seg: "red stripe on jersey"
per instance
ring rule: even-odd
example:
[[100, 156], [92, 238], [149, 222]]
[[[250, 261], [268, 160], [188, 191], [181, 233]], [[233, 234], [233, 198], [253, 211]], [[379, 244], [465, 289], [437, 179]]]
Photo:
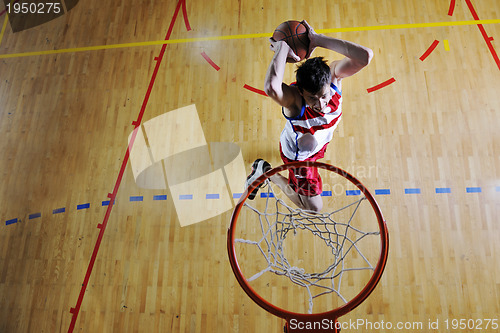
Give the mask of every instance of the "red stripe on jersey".
[[310, 107], [306, 107], [304, 114], [300, 119], [292, 119], [291, 123], [295, 132], [304, 133], [302, 134], [309, 133], [314, 134], [316, 131], [330, 128], [336, 124], [340, 118], [340, 117], [343, 114], [341, 113], [335, 118], [328, 123], [324, 123], [316, 126], [306, 127], [301, 126], [298, 122], [301, 122], [317, 118], [321, 116], [329, 115], [337, 110], [340, 104], [340, 100], [341, 96], [336, 92], [329, 101], [328, 105], [331, 109], [331, 112], [326, 114], [313, 111]]
[[342, 113], [340, 113], [337, 117], [327, 124], [315, 126], [310, 127], [310, 128], [303, 127], [296, 124], [292, 124], [295, 131], [296, 132], [304, 134], [309, 133], [314, 135], [314, 133], [320, 130], [324, 130], [332, 127], [336, 125], [336, 124], [339, 120]]

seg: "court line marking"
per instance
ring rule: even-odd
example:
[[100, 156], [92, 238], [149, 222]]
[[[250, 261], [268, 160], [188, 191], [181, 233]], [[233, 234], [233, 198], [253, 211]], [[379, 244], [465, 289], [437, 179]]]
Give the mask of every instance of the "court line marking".
[[454, 11], [455, 5], [455, 0], [451, 0], [448, 12], [449, 17], [450, 16], [452, 16]]
[[444, 44], [445, 51], [450, 51], [449, 41], [446, 39], [443, 40], [443, 46]]
[[67, 208], [64, 207], [60, 208], [54, 209], [52, 213], [54, 214], [52, 215], [64, 213], [66, 212], [66, 209]]
[[[137, 120], [132, 123], [135, 127], [128, 146], [127, 147], [120, 170], [116, 180], [113, 192], [108, 194], [109, 201], [114, 203], [126, 168], [130, 157], [130, 151], [133, 146], [137, 133], [140, 127], [145, 110], [147, 104], [159, 70], [159, 68], [165, 53], [167, 44], [163, 44], [159, 55], [155, 58], [156, 64], [140, 111]], [[109, 204], [102, 222], [96, 227], [100, 229], [90, 260], [78, 298], [76, 305], [68, 311], [73, 315], [68, 329], [68, 333], [72, 333], [74, 329], [81, 307], [83, 300], [97, 256], [112, 209], [115, 205]], [[181, 6], [186, 0], [179, 0], [178, 2], [167, 33], [165, 39], [166, 40], [170, 39], [171, 34]]]
[[8, 13], [5, 17], [2, 28], [0, 32], [0, 45], [1, 45], [3, 38], [6, 28], [8, 19]]
[[[6, 54], [0, 55], [0, 59], [14, 58], [32, 56], [59, 54], [114, 49], [163, 45], [170, 44], [181, 44], [198, 42], [249, 39], [268, 37], [272, 36], [272, 33], [258, 33], [256, 34], [244, 34], [220, 36], [202, 37], [195, 38], [175, 39], [139, 42], [124, 43], [71, 48], [55, 50], [36, 51], [30, 52]], [[410, 24], [383, 25], [379, 26], [354, 27], [325, 29], [321, 29], [315, 30], [319, 33], [329, 33], [352, 32], [367, 31], [386, 30], [403, 29], [426, 28], [439, 27], [462, 26], [472, 25], [495, 24], [500, 24], [500, 19], [491, 19], [487, 20], [475, 20], [448, 22], [418, 23]]]
[[432, 44], [429, 47], [419, 59], [422, 61], [423, 61], [432, 53], [439, 43], [439, 41], [438, 40], [434, 40]]
[[[0, 45], [1, 45], [4, 35], [6, 28], [7, 22], [9, 19], [7, 8], [6, 8], [0, 13], [0, 17], [5, 14], [6, 16], [4, 20], [3, 26], [1, 31], [0, 32]], [[19, 1], [20, 0], [11, 0], [10, 3], [11, 6]]]
[[405, 194], [421, 194], [421, 189], [419, 188], [405, 188], [404, 190]]
[[367, 88], [367, 92], [370, 93], [385, 87], [395, 82], [396, 81], [394, 77], [391, 78], [381, 83], [370, 88]]
[[29, 215], [29, 220], [39, 218], [42, 216], [40, 212], [36, 213], [33, 213]]
[[486, 43], [489, 50], [493, 57], [496, 64], [500, 71], [500, 59], [494, 48], [492, 43], [493, 39], [493, 37], [488, 36], [488, 35], [475, 10], [471, 1], [472, 0], [465, 0], [470, 12], [474, 19]]
[[220, 67], [216, 64], [215, 63], [204, 51], [202, 52], [201, 53], [202, 57], [217, 71], [221, 70], [220, 69]]
[[[7, 8], [6, 8], [1, 12], [0, 13], [0, 17], [4, 15], [5, 14], [7, 14]], [[19, 2], [19, 0], [14, 0], [16, 1], [11, 0], [10, 4], [12, 5], [13, 4]]]
[[346, 196], [356, 196], [361, 195], [361, 191], [359, 190], [346, 190]]
[[258, 89], [248, 85], [249, 84], [245, 84], [243, 88], [244, 88], [253, 92], [263, 95], [263, 96], [267, 96], [267, 93], [266, 95], [265, 91]]
[[438, 194], [451, 193], [451, 188], [447, 187], [443, 188], [435, 188], [435, 193]]
[[192, 30], [189, 22], [187, 13], [186, 0], [182, 0], [182, 9], [184, 22], [187, 30], [188, 31]]
[[[396, 193], [389, 188], [378, 188], [373, 191], [376, 196], [391, 196], [403, 194], [422, 194], [426, 188], [404, 188], [402, 193]], [[129, 202], [149, 202], [149, 200], [156, 201], [164, 201], [168, 198], [166, 194], [161, 195], [153, 195], [151, 199], [139, 195], [129, 197]], [[435, 194], [449, 194], [456, 193], [460, 190], [459, 188], [443, 187], [434, 187], [433, 189]], [[483, 193], [483, 191], [487, 191], [489, 189], [479, 186], [464, 187], [466, 193]], [[221, 198], [221, 194], [217, 193], [207, 193], [204, 198], [208, 200]], [[90, 203], [85, 203], [83, 204], [78, 204], [75, 210], [78, 211], [88, 209], [93, 205]], [[64, 207], [52, 210], [53, 215], [71, 212]], [[24, 220], [17, 218], [13, 218], [4, 221], [6, 226], [20, 222]], [[42, 213], [40, 212], [28, 214], [28, 220], [40, 218], [42, 217]], [[179, 200], [193, 200], [194, 196], [193, 194], [179, 195]], [[345, 196], [356, 195], [360, 195], [359, 190], [345, 190]], [[244, 193], [233, 193], [231, 197], [238, 200]], [[332, 191], [323, 191], [321, 196], [332, 196]], [[500, 186], [493, 186], [492, 191], [500, 193]], [[109, 206], [110, 202], [109, 200], [105, 201], [102, 201], [102, 207]]]
[[84, 203], [86, 204], [81, 204], [77, 205], [77, 210], [89, 209], [90, 207], [90, 203]]

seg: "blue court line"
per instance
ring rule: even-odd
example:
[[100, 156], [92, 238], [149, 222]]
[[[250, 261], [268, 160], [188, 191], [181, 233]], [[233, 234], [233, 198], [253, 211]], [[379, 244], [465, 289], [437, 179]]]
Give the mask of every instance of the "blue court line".
[[90, 208], [90, 203], [85, 203], [87, 204], [83, 204], [77, 205], [77, 210], [87, 209]]
[[346, 190], [346, 196], [356, 196], [361, 194], [361, 191], [359, 190]]
[[421, 189], [419, 188], [406, 188], [405, 190], [405, 194], [421, 194]]
[[375, 195], [390, 195], [391, 193], [390, 189], [376, 189], [375, 191]]
[[57, 208], [59, 209], [54, 209], [53, 212], [53, 214], [58, 214], [63, 213], [65, 212], [65, 208]]
[[[451, 193], [451, 187], [435, 187], [435, 194], [442, 194]], [[483, 193], [483, 188], [481, 187], [466, 187], [466, 193]], [[404, 194], [421, 194], [421, 188], [406, 188]], [[375, 189], [375, 195], [391, 195], [391, 190], [389, 189]], [[346, 190], [346, 196], [355, 195], [361, 195], [361, 190]], [[180, 195], [178, 200], [193, 200], [193, 194], [187, 194], [185, 195]], [[77, 210], [81, 210], [90, 208], [90, 203], [86, 203], [77, 205]], [[17, 218], [13, 219], [5, 220], [5, 225], [15, 224], [21, 221]], [[155, 195], [152, 199], [156, 201], [161, 200], [167, 200], [167, 195]], [[220, 199], [220, 194], [206, 194], [206, 199]], [[130, 201], [144, 201], [144, 196], [130, 196]], [[28, 216], [29, 220], [39, 218], [42, 216], [40, 212], [31, 214]], [[66, 208], [53, 209], [53, 214], [58, 214], [66, 212]], [[239, 199], [244, 193], [233, 193], [232, 197], [235, 199]], [[321, 196], [332, 196], [332, 191], [323, 191]], [[111, 200], [102, 201], [102, 206], [109, 206]], [[267, 192], [262, 192], [260, 195], [261, 198], [267, 198], [268, 196]], [[495, 191], [500, 193], [500, 186], [495, 186]], [[274, 197], [274, 193], [270, 193], [268, 197]]]
[[29, 220], [37, 218], [40, 218], [41, 217], [41, 213], [34, 213], [29, 215]]
[[6, 221], [5, 225], [9, 225], [14, 224], [18, 222], [18, 220], [16, 217], [15, 219], [11, 219]]

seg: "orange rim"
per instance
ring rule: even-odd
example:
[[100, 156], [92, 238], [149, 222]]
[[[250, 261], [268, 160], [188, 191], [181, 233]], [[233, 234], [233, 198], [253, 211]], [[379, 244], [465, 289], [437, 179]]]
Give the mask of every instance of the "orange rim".
[[[389, 238], [387, 226], [380, 209], [376, 201], [372, 195], [360, 181], [347, 172], [339, 168], [325, 163], [317, 162], [295, 162], [288, 164], [279, 166], [270, 170], [255, 180], [242, 195], [233, 212], [230, 225], [228, 232], [227, 245], [229, 260], [234, 274], [241, 287], [252, 300], [264, 309], [274, 315], [284, 319], [288, 322], [292, 319], [296, 319], [304, 321], [318, 321], [326, 318], [328, 319], [335, 320], [356, 308], [370, 295], [377, 285], [382, 275], [386, 265], [389, 247]], [[253, 190], [271, 176], [277, 173], [293, 168], [306, 167], [316, 167], [334, 172], [346, 178], [358, 188], [365, 196], [370, 203], [376, 215], [379, 227], [381, 244], [380, 256], [371, 278], [366, 285], [357, 295], [344, 305], [330, 311], [319, 313], [310, 314], [291, 312], [276, 306], [272, 304], [260, 296], [250, 285], [246, 280], [241, 271], [237, 260], [234, 246], [235, 240], [235, 229], [241, 209], [249, 195]]]

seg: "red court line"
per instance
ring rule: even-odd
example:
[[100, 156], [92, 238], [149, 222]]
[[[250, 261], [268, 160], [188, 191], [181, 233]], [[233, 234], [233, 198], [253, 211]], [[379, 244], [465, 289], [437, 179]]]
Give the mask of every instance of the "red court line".
[[448, 14], [450, 16], [452, 16], [454, 11], [455, 5], [455, 0], [451, 0], [449, 9]]
[[[166, 49], [167, 44], [164, 44], [160, 52], [159, 56], [155, 58], [157, 62], [145, 97], [137, 120], [133, 122], [135, 127], [128, 146], [117, 178], [113, 192], [108, 194], [110, 202], [114, 202], [124, 174], [129, 158], [129, 154], [134, 142], [141, 123], [142, 118], [152, 90], [158, 71]], [[82, 286], [77, 302], [76, 307], [69, 309], [73, 316], [68, 330], [69, 333], [73, 332], [83, 299], [95, 262], [111, 212], [114, 205], [109, 205], [107, 209], [102, 223], [97, 226], [100, 230]], [[178, 2], [171, 22], [165, 40], [170, 39], [174, 24], [178, 14], [181, 3], [186, 0], [180, 0]]]
[[432, 53], [439, 43], [439, 41], [438, 40], [434, 40], [434, 41], [430, 46], [419, 59], [422, 61], [423, 61]]
[[260, 94], [264, 96], [268, 96], [265, 92], [256, 88], [250, 86], [246, 84], [245, 83], [244, 88], [256, 93]]
[[205, 52], [201, 52], [201, 54], [206, 61], [215, 69], [218, 71], [220, 70], [220, 67], [214, 63], [211, 59]]
[[[493, 41], [493, 37], [488, 36], [482, 24], [477, 25], [486, 43], [500, 71], [500, 60], [491, 42]], [[479, 20], [479, 18], [470, 0], [465, 0], [470, 11], [474, 19], [475, 20]]]
[[380, 89], [389, 85], [395, 82], [396, 80], [393, 78], [391, 78], [373, 87], [367, 89], [367, 92], [370, 93]]
[[190, 26], [187, 14], [186, 4], [186, 0], [182, 0], [182, 8], [183, 16], [187, 31], [189, 31], [191, 30], [191, 26]]

